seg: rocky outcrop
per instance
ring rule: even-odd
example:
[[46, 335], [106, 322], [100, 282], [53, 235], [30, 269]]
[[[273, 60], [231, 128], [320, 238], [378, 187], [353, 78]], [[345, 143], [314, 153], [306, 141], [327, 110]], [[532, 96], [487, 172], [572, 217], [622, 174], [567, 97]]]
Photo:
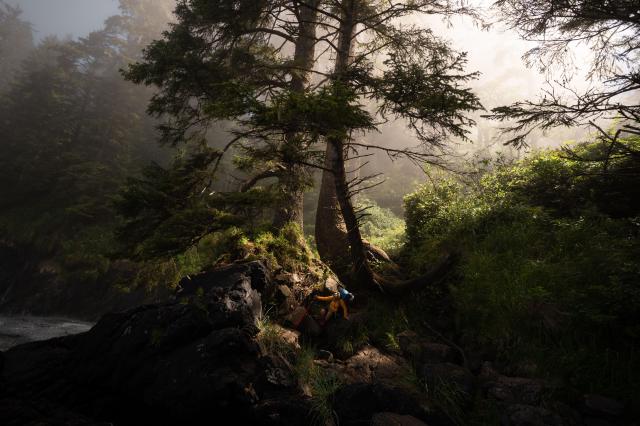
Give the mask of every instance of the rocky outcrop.
[[[157, 424], [186, 425], [232, 419], [235, 424], [308, 424], [309, 403], [298, 394], [294, 379], [279, 380], [280, 375], [272, 373], [277, 366], [264, 354], [256, 340], [257, 333], [256, 320], [262, 313], [261, 292], [269, 293], [271, 283], [263, 265], [257, 261], [208, 272], [183, 283], [183, 289], [177, 299], [166, 303], [143, 306], [123, 313], [105, 315], [89, 333], [19, 346], [4, 353], [0, 381], [0, 424], [25, 424], [49, 416], [68, 418], [71, 424], [92, 424], [87, 422], [108, 422], [120, 425]], [[22, 401], [18, 406], [10, 401]]]
[[517, 377], [510, 377], [502, 375], [495, 371], [489, 363], [485, 363], [482, 367], [480, 374], [480, 379], [482, 383], [482, 387], [487, 396], [494, 399], [499, 402], [511, 404], [538, 405], [541, 401], [544, 392], [548, 390], [548, 386], [543, 381], [536, 379]]
[[383, 383], [391, 386], [399, 384], [406, 380], [406, 378], [411, 368], [404, 359], [394, 354], [385, 353], [370, 345], [366, 345], [352, 356], [345, 360], [333, 359], [333, 355], [328, 350], [319, 355], [326, 359], [316, 359], [315, 363], [325, 370], [329, 370], [336, 375], [341, 382], [345, 384], [364, 383]]
[[[342, 425], [458, 425], [461, 413], [468, 413], [479, 402], [490, 407], [495, 425], [515, 426], [631, 424], [625, 415], [626, 407], [617, 401], [599, 395], [585, 395], [576, 405], [566, 406], [552, 398], [554, 391], [547, 382], [531, 378], [506, 376], [493, 369], [489, 363], [479, 364], [474, 376], [464, 364], [462, 350], [406, 332], [398, 335], [399, 349], [381, 350], [361, 338], [366, 312], [352, 312], [349, 320], [334, 317], [320, 334], [303, 333], [259, 320], [266, 308], [282, 317], [310, 293], [296, 274], [275, 274], [260, 262], [247, 262], [217, 268], [183, 280], [175, 297], [163, 303], [148, 304], [122, 313], [107, 314], [87, 333], [19, 346], [0, 354], [0, 425], [192, 425], [201, 424], [306, 425], [311, 423], [320, 406]], [[333, 377], [338, 380], [328, 392], [321, 380], [313, 385], [298, 382], [296, 358], [309, 349], [300, 345], [310, 338], [319, 350], [306, 369], [325, 369], [318, 377]]]

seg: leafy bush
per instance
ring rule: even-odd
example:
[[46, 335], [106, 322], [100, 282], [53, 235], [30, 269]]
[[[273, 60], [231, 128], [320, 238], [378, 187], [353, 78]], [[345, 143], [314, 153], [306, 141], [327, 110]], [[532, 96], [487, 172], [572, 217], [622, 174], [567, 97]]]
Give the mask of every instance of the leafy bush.
[[370, 242], [391, 254], [397, 253], [404, 242], [405, 225], [404, 220], [396, 215], [389, 209], [381, 207], [374, 201], [369, 199], [362, 198], [357, 201], [357, 208], [363, 210], [364, 215], [360, 221], [362, 235]]
[[444, 250], [462, 253], [456, 281], [451, 283], [451, 293], [457, 317], [456, 321], [466, 343], [494, 349], [499, 361], [515, 366], [526, 361], [538, 365], [538, 373], [564, 377], [583, 390], [598, 391], [622, 397], [640, 398], [640, 361], [634, 351], [640, 337], [640, 270], [639, 207], [631, 202], [620, 208], [622, 201], [635, 196], [637, 174], [625, 174], [632, 161], [625, 157], [610, 162], [606, 171], [602, 171], [602, 163], [585, 161], [584, 157], [596, 156], [601, 144], [595, 143], [577, 146], [574, 152], [580, 153], [581, 159], [571, 158], [563, 151], [542, 152], [512, 166], [500, 168], [483, 177], [476, 187], [445, 180], [434, 185], [425, 185], [405, 198], [408, 243], [403, 254], [406, 263], [416, 271], [424, 270]]

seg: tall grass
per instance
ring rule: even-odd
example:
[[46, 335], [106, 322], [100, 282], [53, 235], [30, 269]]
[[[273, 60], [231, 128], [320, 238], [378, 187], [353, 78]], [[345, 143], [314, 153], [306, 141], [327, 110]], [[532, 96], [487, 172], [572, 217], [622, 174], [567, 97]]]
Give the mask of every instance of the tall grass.
[[296, 375], [301, 386], [305, 387], [311, 394], [312, 420], [312, 424], [319, 426], [323, 426], [331, 423], [334, 418], [333, 401], [333, 397], [335, 393], [342, 384], [338, 377], [332, 372], [324, 369], [314, 363], [316, 348], [304, 343], [298, 353], [294, 368]]

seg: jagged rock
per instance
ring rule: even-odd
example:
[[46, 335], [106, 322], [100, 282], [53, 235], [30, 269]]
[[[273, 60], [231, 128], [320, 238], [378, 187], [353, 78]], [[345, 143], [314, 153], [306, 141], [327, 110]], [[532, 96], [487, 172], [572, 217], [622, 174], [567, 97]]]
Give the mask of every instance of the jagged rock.
[[300, 327], [304, 319], [308, 314], [307, 310], [302, 306], [298, 306], [291, 312], [285, 317], [285, 320], [289, 322], [293, 327]]
[[297, 383], [297, 379], [289, 366], [281, 358], [274, 356], [263, 356], [260, 360], [261, 365], [266, 382], [276, 387], [285, 388], [293, 388]]
[[298, 330], [304, 335], [316, 337], [322, 333], [322, 329], [315, 319], [311, 316], [306, 308], [302, 306], [298, 306], [290, 312], [284, 319], [290, 326]]
[[402, 415], [386, 412], [374, 414], [371, 420], [371, 426], [428, 426], [424, 422], [412, 416], [408, 415]]
[[348, 383], [366, 382], [371, 383], [375, 382], [384, 383], [391, 385], [400, 383], [409, 369], [409, 367], [404, 359], [398, 356], [383, 353], [373, 346], [367, 345], [361, 349], [355, 354], [340, 364], [333, 366], [333, 369], [337, 371], [343, 382]]
[[425, 420], [428, 412], [420, 405], [420, 396], [403, 388], [389, 386], [379, 383], [354, 383], [340, 388], [335, 394], [333, 407], [338, 417], [340, 425], [361, 425], [371, 422], [374, 414], [382, 412], [392, 412], [403, 415], [410, 415]]
[[502, 426], [563, 426], [564, 424], [562, 419], [556, 414], [544, 408], [520, 404], [515, 404], [507, 407], [502, 418]]
[[485, 363], [482, 368], [479, 377], [486, 395], [504, 403], [514, 403], [528, 405], [539, 405], [542, 395], [545, 389], [545, 385], [541, 380], [517, 377], [508, 377], [500, 374], [491, 368], [489, 364]]
[[300, 349], [300, 345], [299, 341], [301, 333], [299, 331], [277, 326], [278, 332], [281, 338], [285, 343], [289, 345], [295, 349]]
[[405, 331], [397, 335], [398, 342], [403, 355], [418, 364], [431, 363], [456, 362], [456, 353], [450, 346], [438, 343], [434, 343], [422, 338], [412, 331]]
[[472, 374], [466, 369], [458, 365], [451, 363], [436, 363], [432, 364], [425, 364], [422, 368], [422, 372], [424, 380], [427, 385], [428, 389], [435, 389], [441, 386], [454, 386], [463, 394], [468, 398], [473, 394], [474, 379]]
[[206, 293], [212, 288], [221, 287], [228, 287], [240, 281], [248, 279], [252, 284], [254, 289], [261, 293], [264, 296], [271, 296], [267, 293], [273, 292], [274, 287], [272, 283], [271, 274], [267, 267], [261, 261], [253, 261], [246, 263], [241, 263], [233, 264], [208, 270], [199, 274], [182, 279], [179, 283], [177, 295], [183, 297], [196, 295], [200, 289]]
[[588, 413], [592, 415], [610, 417], [617, 417], [622, 415], [624, 411], [624, 405], [618, 401], [607, 397], [595, 394], [584, 395], [584, 405]]
[[436, 361], [443, 362], [455, 362], [456, 359], [454, 350], [449, 346], [444, 344], [436, 343], [424, 343], [420, 349], [419, 358], [421, 362], [432, 362]]
[[[267, 269], [257, 261], [207, 272], [182, 283], [178, 300], [161, 304], [143, 306], [126, 312], [106, 315], [88, 333], [18, 346], [4, 353], [4, 366], [0, 374], [0, 424], [7, 424], [17, 414], [7, 408], [7, 401], [16, 400], [51, 408], [47, 411], [76, 413], [80, 416], [121, 425], [154, 424], [159, 425], [188, 424], [202, 424], [202, 418], [211, 420], [231, 418], [238, 424], [307, 424], [309, 420], [299, 407], [308, 406], [299, 396], [293, 378], [283, 373], [286, 369], [276, 360], [264, 356], [256, 339], [257, 332], [256, 320], [261, 314], [261, 299], [259, 291], [271, 291]], [[275, 407], [284, 405], [290, 407], [279, 412]], [[21, 413], [30, 416], [26, 409]]]
[[302, 280], [299, 274], [295, 273], [286, 273], [284, 272], [279, 274], [274, 278], [278, 281], [292, 284], [296, 284], [301, 282]]
[[324, 285], [326, 290], [331, 291], [329, 292], [334, 293], [338, 291], [339, 282], [333, 277], [329, 276], [325, 281]]
[[275, 297], [275, 301], [277, 308], [277, 313], [280, 318], [285, 318], [293, 312], [299, 306], [293, 293], [289, 287], [285, 285], [279, 285], [276, 292]]

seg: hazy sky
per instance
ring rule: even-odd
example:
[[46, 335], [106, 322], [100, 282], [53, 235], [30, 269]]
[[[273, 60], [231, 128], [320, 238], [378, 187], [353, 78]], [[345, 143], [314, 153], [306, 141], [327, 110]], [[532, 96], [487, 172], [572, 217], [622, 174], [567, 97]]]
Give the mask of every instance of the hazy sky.
[[[539, 88], [540, 82], [535, 71], [526, 69], [519, 58], [531, 45], [520, 40], [514, 32], [495, 30], [488, 32], [480, 30], [472, 24], [471, 20], [462, 18], [454, 18], [452, 27], [448, 27], [436, 18], [430, 18], [430, 24], [437, 33], [451, 40], [454, 46], [460, 49], [469, 51], [469, 70], [478, 70], [483, 73], [479, 81], [472, 83], [477, 89], [494, 84], [497, 78], [503, 85], [516, 86], [520, 95], [524, 92], [531, 92]], [[85, 35], [94, 30], [100, 29], [105, 19], [118, 12], [118, 0], [4, 0], [9, 3], [20, 6], [23, 10], [25, 19], [33, 24], [38, 40], [53, 34], [63, 37], [69, 35], [76, 37]], [[476, 4], [488, 4], [487, 0], [474, 0]]]
[[106, 18], [117, 13], [118, 9], [118, 0], [5, 0], [8, 4], [17, 5], [23, 10], [23, 18], [32, 23], [36, 32], [35, 37], [39, 40], [49, 35], [70, 36], [76, 37], [85, 35], [92, 31], [100, 29]]
[[[481, 31], [473, 25], [469, 19], [457, 18], [453, 19], [454, 28], [448, 28], [436, 19], [431, 19], [431, 23], [438, 33], [450, 39], [457, 48], [469, 51], [470, 69], [475, 69], [483, 72], [482, 80], [490, 79], [495, 74], [500, 75], [500, 68], [512, 68], [512, 74], [531, 75], [521, 63], [520, 57], [529, 46], [518, 39], [517, 35], [512, 32], [493, 31], [489, 32]], [[57, 35], [63, 37], [69, 35], [76, 37], [85, 35], [94, 30], [100, 29], [105, 19], [118, 12], [118, 0], [4, 0], [11, 4], [20, 6], [23, 10], [23, 17], [33, 24], [38, 40], [50, 35]], [[488, 2], [476, 0], [476, 4]]]

